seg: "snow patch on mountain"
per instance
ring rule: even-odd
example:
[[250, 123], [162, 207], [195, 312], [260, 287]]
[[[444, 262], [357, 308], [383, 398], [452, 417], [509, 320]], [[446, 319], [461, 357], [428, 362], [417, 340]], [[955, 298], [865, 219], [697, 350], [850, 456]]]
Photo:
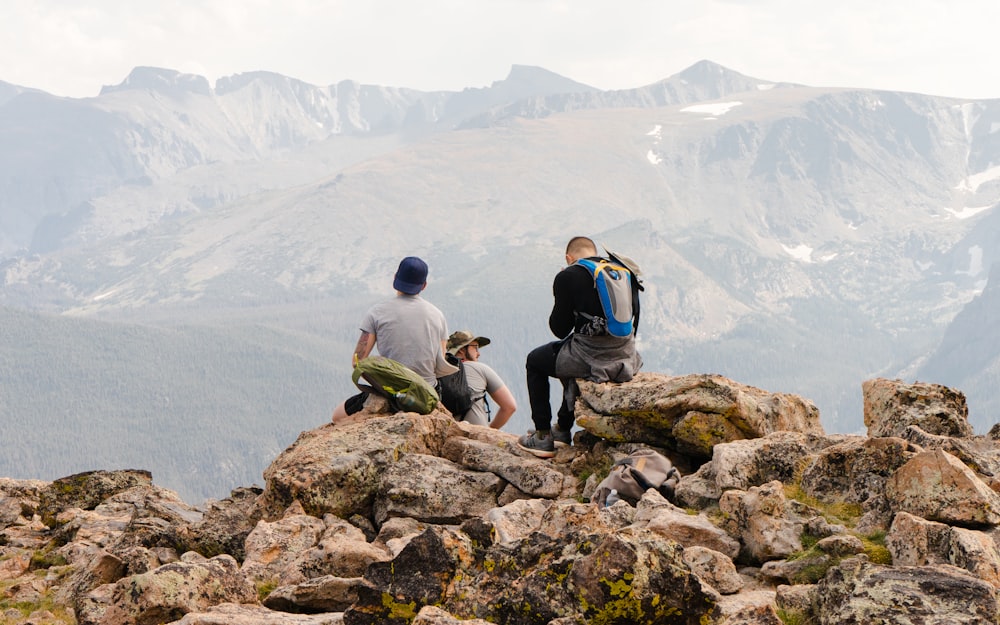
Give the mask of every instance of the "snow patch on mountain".
[[983, 273], [984, 269], [983, 254], [983, 250], [980, 246], [976, 245], [969, 248], [969, 266], [967, 270], [960, 270], [955, 273], [972, 277], [978, 276]]
[[792, 247], [782, 244], [783, 250], [790, 255], [798, 260], [808, 263], [814, 262], [812, 259], [813, 248], [804, 244], [800, 244]]
[[984, 171], [967, 177], [958, 183], [955, 187], [956, 190], [976, 193], [982, 185], [988, 182], [1000, 179], [1000, 166], [994, 166]]
[[992, 205], [985, 205], [987, 206], [973, 207], [965, 207], [958, 210], [946, 207], [943, 209], [958, 219], [967, 219], [988, 210], [992, 208]]
[[[656, 124], [651, 131], [650, 131], [645, 135], [654, 137], [653, 145], [659, 145], [662, 138], [661, 130], [662, 132], [662, 125]], [[654, 165], [660, 164], [662, 160], [658, 153], [651, 149], [649, 149], [646, 155], [647, 160]]]
[[741, 101], [733, 101], [731, 102], [721, 102], [693, 105], [679, 109], [684, 112], [703, 114], [707, 114], [711, 116], [716, 117], [724, 115], [734, 108], [743, 104]]

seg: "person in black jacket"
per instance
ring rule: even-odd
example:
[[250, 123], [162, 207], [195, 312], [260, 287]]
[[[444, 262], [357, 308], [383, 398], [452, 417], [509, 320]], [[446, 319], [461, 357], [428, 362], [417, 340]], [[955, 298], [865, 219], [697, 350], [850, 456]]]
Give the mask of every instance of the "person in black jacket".
[[[549, 318], [549, 328], [560, 340], [548, 343], [532, 350], [526, 358], [527, 386], [532, 419], [535, 429], [519, 438], [519, 447], [539, 457], [547, 458], [555, 455], [555, 447], [571, 444], [571, 429], [574, 423], [574, 405], [577, 392], [576, 379], [583, 378], [596, 382], [627, 382], [641, 368], [642, 360], [635, 347], [635, 333], [622, 337], [612, 336], [607, 332], [605, 316], [591, 272], [576, 262], [585, 258], [599, 259], [595, 243], [590, 238], [577, 236], [569, 241], [564, 255], [568, 266], [556, 275], [553, 284], [554, 303]], [[564, 390], [556, 425], [552, 426], [552, 414], [549, 402], [549, 377], [559, 378]], [[638, 313], [637, 291], [633, 300], [634, 314]]]

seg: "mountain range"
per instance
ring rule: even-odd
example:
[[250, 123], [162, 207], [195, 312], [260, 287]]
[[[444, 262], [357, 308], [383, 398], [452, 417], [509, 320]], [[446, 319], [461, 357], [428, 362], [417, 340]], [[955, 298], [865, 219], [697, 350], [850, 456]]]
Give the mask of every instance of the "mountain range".
[[[1000, 184], [1000, 100], [971, 100], [878, 90], [811, 86], [756, 79], [705, 60], [655, 84], [606, 92], [535, 67], [515, 66], [504, 80], [459, 92], [430, 92], [345, 82], [323, 87], [260, 71], [217, 80], [142, 66], [95, 98], [71, 99], [0, 82], [0, 338], [3, 352], [0, 408], [12, 453], [0, 459], [0, 475], [49, 479], [77, 471], [136, 462], [188, 499], [223, 495], [229, 487], [257, 481], [269, 455], [329, 416], [329, 409], [350, 392], [349, 356], [364, 308], [391, 293], [391, 275], [400, 256], [419, 254], [432, 266], [426, 297], [445, 311], [452, 329], [467, 328], [494, 340], [482, 355], [505, 379], [522, 406], [507, 429], [530, 427], [522, 378], [524, 354], [546, 340], [552, 281], [568, 238], [581, 233], [640, 262], [645, 288], [638, 342], [648, 370], [676, 374], [712, 372], [773, 391], [800, 394], [817, 402], [827, 431], [862, 430], [861, 382], [872, 377], [908, 377], [951, 385], [967, 394], [972, 425], [985, 432], [999, 412], [1000, 338], [996, 334]], [[164, 445], [190, 451], [168, 459]]]

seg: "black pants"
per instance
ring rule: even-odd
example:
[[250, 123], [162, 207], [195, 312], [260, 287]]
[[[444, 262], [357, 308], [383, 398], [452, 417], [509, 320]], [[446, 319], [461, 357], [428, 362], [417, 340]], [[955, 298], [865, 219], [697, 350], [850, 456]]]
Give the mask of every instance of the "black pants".
[[[532, 420], [536, 431], [547, 431], [551, 429], [552, 413], [551, 411], [549, 377], [556, 377], [556, 357], [566, 340], [562, 340], [549, 343], [536, 348], [529, 353], [526, 360], [527, 387]], [[569, 433], [574, 423], [574, 407], [576, 391], [575, 379], [561, 379], [563, 387], [561, 404], [557, 414], [557, 422], [560, 429]]]

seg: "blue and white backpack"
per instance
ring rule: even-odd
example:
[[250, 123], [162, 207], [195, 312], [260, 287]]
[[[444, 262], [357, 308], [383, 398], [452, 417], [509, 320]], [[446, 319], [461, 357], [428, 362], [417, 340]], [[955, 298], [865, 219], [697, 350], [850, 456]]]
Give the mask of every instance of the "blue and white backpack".
[[[587, 269], [593, 278], [605, 316], [607, 333], [614, 336], [627, 337], [637, 330], [639, 312], [638, 294], [643, 288], [637, 276], [638, 269], [633, 262], [624, 262], [612, 253], [608, 252], [609, 259], [580, 259], [575, 263]], [[601, 321], [583, 313], [581, 314], [590, 320], [592, 325]]]

